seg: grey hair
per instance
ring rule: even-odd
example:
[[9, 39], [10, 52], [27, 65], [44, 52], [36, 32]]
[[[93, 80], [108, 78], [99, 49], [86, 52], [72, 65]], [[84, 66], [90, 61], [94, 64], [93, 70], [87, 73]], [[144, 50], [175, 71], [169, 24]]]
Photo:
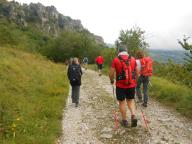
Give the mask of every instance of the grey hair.
[[73, 64], [78, 64], [79, 62], [78, 63], [78, 58], [74, 57], [72, 61]]

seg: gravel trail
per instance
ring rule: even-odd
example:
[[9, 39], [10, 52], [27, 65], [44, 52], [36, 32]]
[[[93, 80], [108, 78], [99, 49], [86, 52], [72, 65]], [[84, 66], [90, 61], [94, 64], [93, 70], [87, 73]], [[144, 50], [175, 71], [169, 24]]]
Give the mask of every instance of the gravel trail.
[[[117, 131], [114, 127], [114, 123], [112, 110], [119, 111], [115, 107], [112, 90], [112, 86], [110, 85], [108, 77], [104, 76], [105, 75], [99, 76], [96, 72], [89, 70], [84, 71], [82, 79], [82, 84], [80, 92], [80, 104], [77, 108], [71, 103], [71, 99], [69, 95], [67, 104], [64, 110], [64, 115], [62, 124], [63, 126], [63, 133], [62, 137], [58, 140], [57, 144], [192, 144], [192, 121], [182, 117], [181, 115], [157, 102], [151, 99], [150, 99], [148, 108], [142, 108], [149, 122], [149, 126], [150, 134], [144, 126], [140, 110], [137, 102], [137, 118], [139, 119], [137, 128], [130, 128], [132, 127], [125, 128], [120, 125]], [[128, 112], [128, 120], [130, 123], [130, 115]], [[120, 121], [120, 115], [118, 111], [118, 116]]]

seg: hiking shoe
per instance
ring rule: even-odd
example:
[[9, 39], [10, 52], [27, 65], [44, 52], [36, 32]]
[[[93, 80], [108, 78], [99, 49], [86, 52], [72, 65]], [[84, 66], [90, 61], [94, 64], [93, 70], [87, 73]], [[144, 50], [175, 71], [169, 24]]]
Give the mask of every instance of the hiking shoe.
[[131, 120], [131, 127], [137, 127], [137, 120], [134, 115], [132, 115]]
[[147, 107], [147, 103], [145, 101], [142, 105], [143, 107]]
[[123, 127], [128, 127], [128, 121], [126, 120], [122, 120], [122, 123], [121, 123]]

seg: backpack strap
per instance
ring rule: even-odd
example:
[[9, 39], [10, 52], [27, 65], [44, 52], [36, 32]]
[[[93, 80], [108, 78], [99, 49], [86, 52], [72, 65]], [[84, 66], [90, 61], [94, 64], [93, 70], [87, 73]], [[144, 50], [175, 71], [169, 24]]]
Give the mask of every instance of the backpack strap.
[[125, 63], [128, 67], [129, 63], [129, 62], [131, 58], [132, 57], [128, 56], [128, 60], [124, 60], [119, 54], [118, 58], [122, 63], [122, 61], [125, 62]]

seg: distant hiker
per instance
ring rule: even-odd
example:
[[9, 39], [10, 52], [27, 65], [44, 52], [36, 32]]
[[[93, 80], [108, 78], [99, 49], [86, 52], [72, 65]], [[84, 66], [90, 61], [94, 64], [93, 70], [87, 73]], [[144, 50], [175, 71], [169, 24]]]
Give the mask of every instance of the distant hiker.
[[119, 103], [119, 108], [121, 113], [122, 119], [122, 125], [125, 127], [129, 126], [128, 125], [128, 123], [126, 115], [126, 105], [127, 105], [130, 111], [131, 115], [131, 125], [132, 127], [136, 127], [137, 126], [136, 111], [134, 99], [135, 95], [136, 79], [138, 76], [138, 72], [135, 58], [131, 57], [127, 52], [127, 49], [125, 48], [119, 48], [118, 51], [118, 56], [113, 59], [111, 67], [109, 74], [109, 79], [110, 77], [111, 84], [114, 84], [114, 77], [116, 72], [116, 97]]
[[72, 64], [69, 65], [67, 74], [68, 76], [69, 81], [70, 79], [70, 83], [72, 87], [72, 92], [71, 96], [72, 100], [73, 101], [71, 102], [76, 104], [76, 107], [78, 107], [79, 101], [80, 89], [81, 81], [82, 71], [81, 66], [80, 66], [77, 58], [73, 58], [72, 60]]
[[87, 56], [86, 58], [85, 56], [83, 59], [83, 66], [87, 71], [88, 60]]
[[73, 60], [73, 58], [70, 58], [69, 61], [69, 65], [72, 64]]
[[137, 96], [140, 102], [142, 102], [141, 85], [142, 83], [143, 85], [143, 104], [141, 104], [145, 107], [147, 107], [148, 99], [148, 88], [150, 76], [152, 76], [152, 64], [153, 62], [151, 58], [150, 57], [146, 57], [144, 56], [144, 52], [142, 51], [138, 51], [137, 54], [137, 59], [139, 60], [138, 63], [139, 61], [141, 66], [140, 69], [140, 73], [139, 71], [140, 75], [137, 83], [136, 92]]
[[96, 63], [98, 68], [99, 74], [100, 75], [101, 75], [101, 71], [103, 67], [104, 59], [102, 56], [98, 56], [95, 60]]
[[64, 59], [66, 60], [64, 62], [66, 66], [70, 64], [69, 63], [68, 59]]

